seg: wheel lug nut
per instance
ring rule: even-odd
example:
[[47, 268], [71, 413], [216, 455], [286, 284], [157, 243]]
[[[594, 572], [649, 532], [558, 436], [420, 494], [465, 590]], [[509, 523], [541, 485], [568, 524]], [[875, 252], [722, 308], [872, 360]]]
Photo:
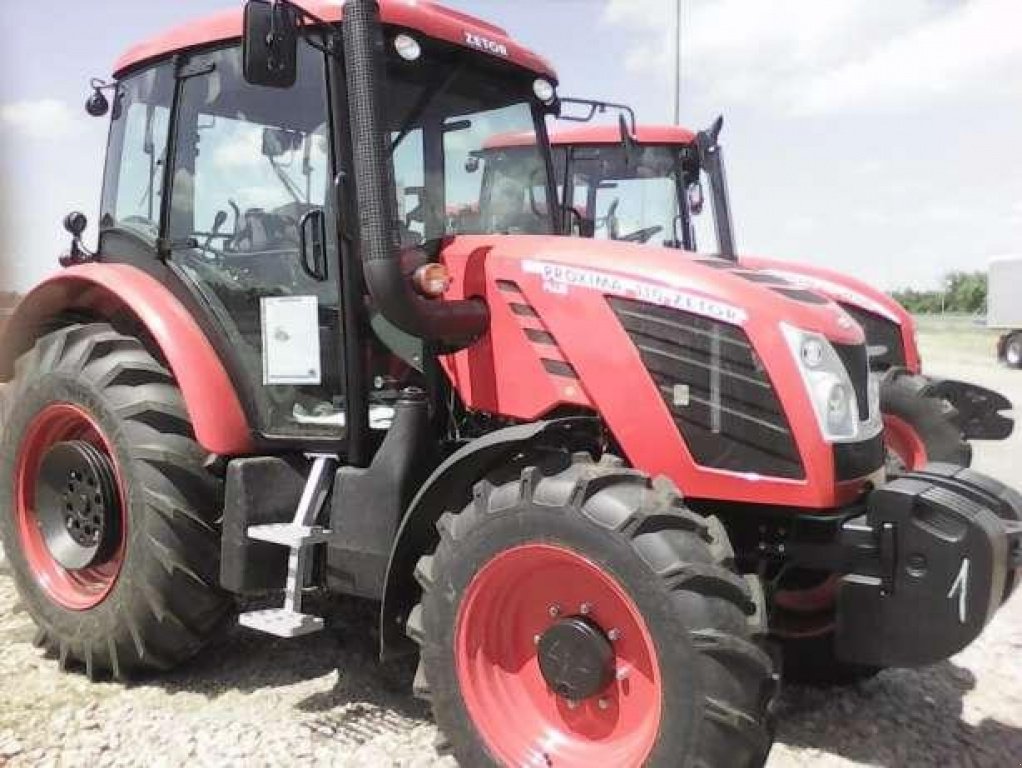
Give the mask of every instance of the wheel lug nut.
[[629, 677], [629, 672], [627, 668], [622, 667], [617, 670], [615, 676], [618, 681], [623, 681]]
[[611, 642], [615, 642], [620, 639], [622, 634], [620, 629], [616, 628], [613, 628], [608, 631], [607, 636]]
[[555, 618], [560, 615], [561, 609], [559, 605], [554, 604], [548, 607], [548, 613], [551, 618]]
[[538, 646], [540, 642], [541, 638], [541, 634], [535, 634], [533, 638], [533, 640], [534, 644]]
[[606, 710], [609, 708], [610, 704], [608, 700], [604, 698], [600, 698], [598, 701], [598, 708], [601, 710]]
[[583, 602], [580, 607], [580, 613], [583, 615], [587, 615], [591, 612], [593, 607], [591, 603], [587, 602]]
[[567, 707], [571, 710], [576, 710], [579, 706], [579, 702], [570, 698], [567, 702]]

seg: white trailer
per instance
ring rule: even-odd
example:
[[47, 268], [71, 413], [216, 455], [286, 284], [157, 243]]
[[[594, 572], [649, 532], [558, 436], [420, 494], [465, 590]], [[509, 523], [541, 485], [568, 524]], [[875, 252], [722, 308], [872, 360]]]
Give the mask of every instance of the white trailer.
[[990, 328], [1006, 331], [998, 341], [998, 357], [1014, 368], [1022, 368], [1022, 256], [1009, 256], [995, 259], [990, 262], [988, 276], [987, 323]]

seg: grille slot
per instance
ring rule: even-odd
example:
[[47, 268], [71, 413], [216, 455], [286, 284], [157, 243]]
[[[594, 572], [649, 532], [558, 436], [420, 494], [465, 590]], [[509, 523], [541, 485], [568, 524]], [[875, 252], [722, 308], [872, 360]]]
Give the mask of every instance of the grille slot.
[[881, 316], [852, 305], [842, 303], [841, 307], [862, 327], [869, 347], [884, 347], [886, 351], [870, 359], [870, 367], [876, 371], [885, 371], [893, 367], [905, 367], [906, 359], [901, 330], [899, 325]]
[[841, 360], [848, 374], [858, 401], [859, 421], [866, 421], [869, 417], [868, 384], [869, 370], [868, 365], [867, 348], [862, 345], [844, 345], [835, 343], [833, 346], [838, 356]]
[[656, 384], [679, 431], [698, 464], [706, 467], [788, 478], [802, 478], [806, 475], [791, 430], [775, 391], [745, 333], [732, 326], [678, 310], [627, 299], [607, 297], [610, 304], [638, 350], [646, 368]]

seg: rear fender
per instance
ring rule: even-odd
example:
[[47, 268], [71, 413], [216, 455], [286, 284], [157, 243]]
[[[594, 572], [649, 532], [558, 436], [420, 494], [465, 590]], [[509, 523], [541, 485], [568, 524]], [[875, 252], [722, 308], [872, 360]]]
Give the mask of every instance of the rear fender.
[[419, 590], [414, 580], [414, 568], [421, 555], [434, 549], [440, 537], [435, 526], [442, 513], [460, 511], [470, 498], [473, 485], [503, 463], [520, 454], [527, 454], [544, 447], [595, 451], [598, 446], [599, 423], [596, 419], [580, 417], [528, 423], [499, 430], [472, 441], [454, 453], [436, 469], [414, 498], [402, 522], [393, 546], [388, 566], [380, 617], [381, 658], [385, 659], [416, 651], [417, 647], [404, 635], [404, 624], [419, 595]]
[[13, 375], [15, 360], [27, 350], [63, 316], [81, 314], [108, 320], [130, 317], [146, 330], [180, 386], [197, 441], [209, 452], [222, 455], [240, 455], [252, 452], [251, 431], [235, 389], [220, 359], [196, 321], [164, 285], [137, 268], [123, 264], [90, 263], [62, 270], [33, 289], [20, 303], [6, 326], [0, 345], [0, 380], [8, 382]]

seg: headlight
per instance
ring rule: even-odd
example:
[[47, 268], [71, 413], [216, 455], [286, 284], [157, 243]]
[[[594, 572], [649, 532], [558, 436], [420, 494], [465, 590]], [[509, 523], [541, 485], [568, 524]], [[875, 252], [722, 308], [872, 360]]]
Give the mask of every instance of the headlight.
[[411, 36], [403, 33], [396, 36], [394, 40], [394, 47], [400, 57], [406, 61], [413, 62], [420, 58], [422, 51], [421, 47], [417, 40]]
[[[868, 436], [864, 432], [873, 430], [873, 415], [880, 411], [870, 403], [870, 421], [865, 425], [859, 425], [859, 406], [853, 385], [846, 369], [830, 342], [822, 335], [782, 324], [782, 330], [797, 364], [810, 397], [822, 433], [825, 439], [831, 442], [842, 442], [863, 439]], [[879, 399], [879, 386], [877, 382], [870, 381], [870, 400], [873, 401], [873, 387], [876, 386], [876, 398]]]
[[556, 90], [553, 84], [547, 80], [541, 78], [534, 80], [533, 87], [534, 93], [538, 100], [545, 105], [552, 105], [556, 98]]

